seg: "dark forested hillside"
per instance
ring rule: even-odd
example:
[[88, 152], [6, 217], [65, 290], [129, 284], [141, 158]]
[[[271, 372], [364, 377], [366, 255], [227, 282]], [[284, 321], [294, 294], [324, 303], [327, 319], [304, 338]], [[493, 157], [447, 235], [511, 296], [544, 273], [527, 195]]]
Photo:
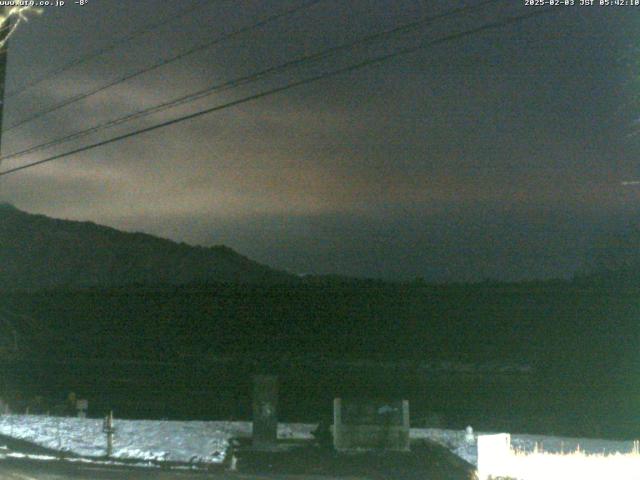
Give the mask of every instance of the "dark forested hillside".
[[511, 284], [429, 285], [419, 282], [402, 284], [334, 277], [299, 278], [259, 265], [225, 247], [205, 248], [193, 247], [146, 235], [126, 233], [89, 223], [63, 221], [27, 214], [7, 205], [0, 206], [0, 292], [0, 307], [34, 319], [25, 323], [14, 319], [23, 335], [31, 339], [22, 343], [41, 353], [101, 356], [123, 355], [172, 360], [187, 355], [277, 355], [320, 354], [341, 357], [509, 361], [565, 368], [571, 365], [589, 365], [590, 369], [630, 363], [639, 341], [636, 326], [640, 311], [636, 286], [611, 279], [603, 284], [601, 276], [584, 277], [572, 282], [556, 281]]
[[[397, 391], [410, 397], [417, 411], [434, 410], [475, 425], [508, 413], [528, 431], [544, 431], [546, 423], [568, 434], [585, 434], [597, 427], [609, 435], [629, 435], [638, 425], [627, 422], [639, 384], [636, 376], [639, 344], [640, 292], [632, 288], [589, 287], [571, 282], [437, 286], [372, 282], [341, 282], [307, 285], [231, 285], [131, 287], [104, 289], [79, 289], [2, 293], [0, 307], [23, 317], [11, 319], [19, 329], [19, 344], [25, 350], [22, 379], [34, 391], [59, 395], [72, 388], [134, 415], [214, 415], [240, 414], [236, 407], [247, 407], [249, 375], [257, 370], [278, 371], [287, 392], [288, 412], [297, 419], [310, 419], [299, 412], [318, 401], [328, 405], [332, 396], [360, 384], [368, 393]], [[461, 375], [421, 368], [428, 364], [443, 365], [460, 363], [471, 366]], [[516, 374], [501, 378], [502, 366], [530, 364], [534, 376]], [[224, 397], [224, 412], [210, 410]], [[497, 424], [486, 424], [485, 429], [502, 428]]]
[[127, 233], [92, 223], [58, 220], [39, 215], [28, 214], [3, 203], [0, 207], [0, 289], [33, 289], [60, 287], [111, 286], [138, 284], [186, 284], [194, 282], [277, 283], [297, 281], [296, 277], [256, 263], [224, 246], [209, 248], [195, 247], [139, 233]]
[[38, 351], [72, 350], [93, 356], [130, 355], [146, 358], [178, 358], [187, 352], [191, 355], [290, 355], [318, 353], [341, 357], [488, 361], [542, 364], [553, 360], [563, 367], [571, 365], [610, 366], [616, 361], [629, 361], [640, 341], [637, 325], [640, 309], [637, 290], [585, 286], [569, 282], [522, 284], [432, 286], [362, 282], [318, 285], [217, 285], [172, 287], [134, 287], [103, 289], [62, 289], [30, 293], [2, 294], [2, 306], [37, 319], [37, 326], [59, 337], [59, 341], [38, 346]]

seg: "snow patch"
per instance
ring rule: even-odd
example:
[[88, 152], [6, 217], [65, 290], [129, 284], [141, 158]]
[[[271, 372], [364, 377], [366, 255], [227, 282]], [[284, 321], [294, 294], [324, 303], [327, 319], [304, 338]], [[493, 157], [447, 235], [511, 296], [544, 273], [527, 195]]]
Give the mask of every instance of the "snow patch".
[[[197, 464], [219, 464], [224, 461], [231, 439], [235, 437], [250, 438], [252, 431], [252, 422], [203, 421], [119, 420], [114, 419], [113, 460], [135, 460], [143, 462], [175, 462]], [[102, 419], [53, 417], [37, 415], [0, 415], [0, 434], [27, 441], [50, 449], [95, 459], [104, 458], [107, 446], [106, 436], [102, 430]], [[632, 442], [511, 434], [511, 440], [513, 447], [526, 452], [534, 451], [536, 444], [548, 452], [572, 452], [579, 448], [586, 453], [627, 453], [634, 447]], [[412, 440], [426, 439], [442, 445], [472, 465], [477, 466], [477, 446], [465, 430], [456, 430], [413, 428], [409, 431]], [[281, 423], [278, 427], [278, 437], [284, 439], [311, 440], [315, 424]], [[486, 432], [473, 432], [478, 436]], [[0, 454], [6, 455], [4, 449]]]

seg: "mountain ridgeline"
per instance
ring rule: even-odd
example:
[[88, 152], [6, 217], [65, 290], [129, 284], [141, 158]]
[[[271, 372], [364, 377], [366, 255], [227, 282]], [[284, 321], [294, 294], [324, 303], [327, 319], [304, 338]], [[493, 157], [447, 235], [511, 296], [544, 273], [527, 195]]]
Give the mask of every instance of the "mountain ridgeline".
[[[228, 418], [250, 412], [249, 380], [254, 372], [275, 371], [280, 375], [283, 396], [282, 411], [293, 421], [316, 421], [309, 413], [330, 407], [333, 397], [359, 388], [368, 395], [393, 393], [410, 399], [415, 418], [426, 412], [441, 412], [461, 428], [470, 423], [490, 431], [506, 427], [486, 421], [510, 412], [509, 428], [548, 433], [549, 427], [574, 436], [601, 434], [638, 436], [637, 399], [640, 393], [637, 371], [640, 308], [638, 275], [614, 276], [619, 263], [629, 272], [634, 250], [601, 274], [556, 281], [433, 285], [420, 281], [397, 283], [332, 276], [296, 277], [253, 262], [225, 247], [193, 247], [142, 234], [126, 233], [89, 223], [58, 220], [28, 214], [6, 205], [0, 207], [0, 350], [7, 349], [5, 377], [23, 397], [40, 395], [61, 399], [71, 390], [90, 399], [91, 403], [129, 415], [192, 418]], [[531, 365], [534, 374], [499, 374], [490, 366]], [[422, 370], [424, 365], [461, 364], [476, 366], [455, 375], [438, 367]]]
[[45, 216], [25, 213], [8, 204], [0, 204], [0, 290], [31, 290], [57, 288], [104, 287], [131, 285], [175, 285], [217, 283], [259, 283], [263, 284], [288, 283], [298, 281], [296, 276], [267, 267], [251, 260], [224, 246], [206, 248], [191, 246], [140, 233], [127, 233], [92, 223], [52, 219]]

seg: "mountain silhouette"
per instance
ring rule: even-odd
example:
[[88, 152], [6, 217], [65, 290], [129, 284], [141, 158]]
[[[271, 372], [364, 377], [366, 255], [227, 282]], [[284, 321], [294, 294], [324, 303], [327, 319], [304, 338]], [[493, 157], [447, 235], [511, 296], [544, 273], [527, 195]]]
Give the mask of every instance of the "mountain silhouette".
[[273, 269], [248, 259], [226, 246], [202, 247], [179, 243], [142, 233], [128, 233], [93, 223], [53, 219], [45, 216], [26, 213], [9, 204], [0, 204], [0, 289], [45, 289], [67, 287], [107, 287], [137, 284], [148, 285], [160, 284], [179, 285], [198, 283], [287, 283], [297, 281], [297, 276]]

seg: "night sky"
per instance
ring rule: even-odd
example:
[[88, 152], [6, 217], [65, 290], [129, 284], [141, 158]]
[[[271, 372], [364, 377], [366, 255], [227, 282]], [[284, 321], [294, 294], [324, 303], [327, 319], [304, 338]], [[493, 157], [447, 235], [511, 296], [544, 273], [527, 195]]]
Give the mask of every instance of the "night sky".
[[[225, 244], [258, 261], [297, 273], [330, 273], [400, 279], [420, 277], [430, 281], [567, 277], [588, 267], [595, 246], [635, 224], [640, 203], [640, 185], [625, 183], [640, 180], [640, 35], [640, 7], [582, 7], [564, 8], [519, 23], [394, 58], [390, 61], [300, 87], [4, 177], [0, 177], [0, 199], [27, 211], [61, 218], [88, 220], [130, 231], [142, 231], [194, 244]], [[5, 127], [64, 99], [96, 88], [146, 66], [306, 1], [270, 0], [238, 1], [90, 0], [83, 6], [48, 7], [20, 28], [10, 42], [7, 87], [9, 93], [71, 61], [144, 27], [198, 4], [202, 7], [87, 63], [53, 76], [26, 92], [6, 98]], [[461, 5], [475, 5], [479, 1], [375, 0], [323, 0], [307, 9], [153, 71], [3, 134], [3, 155], [283, 62]], [[497, 20], [534, 11], [522, 1], [502, 1], [469, 15], [455, 17], [350, 53], [212, 96], [42, 152], [2, 162], [5, 169], [148, 125], [285, 84], [293, 80]]]

